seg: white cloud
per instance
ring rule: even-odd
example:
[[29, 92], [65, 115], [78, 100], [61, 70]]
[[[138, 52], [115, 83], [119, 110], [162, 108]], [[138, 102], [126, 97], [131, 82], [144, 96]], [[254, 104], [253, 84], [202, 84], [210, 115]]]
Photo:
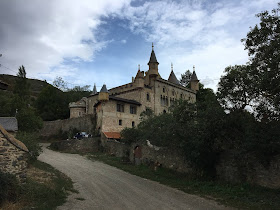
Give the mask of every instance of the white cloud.
[[[108, 41], [104, 40], [98, 36], [98, 27], [101, 23], [101, 17], [107, 16], [122, 9], [122, 7], [129, 4], [130, 0], [121, 0], [117, 1], [113, 0], [91, 1], [90, 0], [78, 1], [73, 0], [25, 1], [16, 0], [14, 1], [0, 1], [0, 43], [2, 56], [1, 63], [17, 71], [18, 66], [25, 65], [29, 77], [36, 77], [38, 72], [39, 74], [54, 77], [54, 75], [67, 75], [67, 72], [76, 72], [79, 70], [67, 65], [62, 64], [65, 58], [83, 61], [92, 61], [96, 53], [106, 47]], [[13, 73], [1, 68], [1, 73]]]
[[197, 68], [197, 74], [200, 78], [202, 83], [204, 82], [206, 86], [215, 89], [221, 75], [226, 66], [238, 64], [244, 64], [248, 60], [247, 53], [239, 39], [246, 37], [246, 34], [249, 30], [249, 26], [253, 26], [258, 22], [254, 15], [264, 10], [270, 10], [277, 5], [277, 0], [272, 0], [268, 1], [262, 0], [258, 0], [250, 2], [243, 0], [238, 2], [234, 1], [223, 1], [209, 3], [210, 1], [159, 1], [145, 2], [143, 5], [136, 7], [127, 6], [124, 13], [124, 17], [131, 21], [129, 27], [132, 32], [143, 35], [147, 41], [156, 43], [157, 57], [161, 59], [160, 71], [162, 76], [167, 78], [170, 71], [170, 62], [173, 62], [179, 77], [186, 69], [190, 69], [194, 63]]

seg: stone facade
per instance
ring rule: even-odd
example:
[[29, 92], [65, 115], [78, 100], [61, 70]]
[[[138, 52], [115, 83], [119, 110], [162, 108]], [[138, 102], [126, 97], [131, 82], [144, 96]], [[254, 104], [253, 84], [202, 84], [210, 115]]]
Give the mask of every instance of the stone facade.
[[138, 70], [135, 78], [132, 78], [132, 82], [118, 87], [113, 88], [108, 91], [104, 85], [98, 94], [95, 89], [92, 94], [86, 98], [84, 98], [77, 102], [73, 102], [69, 104], [70, 112], [70, 118], [75, 118], [82, 114], [86, 115], [91, 114], [96, 114], [97, 118], [97, 124], [96, 129], [101, 132], [120, 132], [123, 128], [137, 126], [140, 122], [140, 114], [149, 108], [157, 115], [164, 112], [168, 112], [169, 108], [175, 100], [181, 99], [196, 102], [196, 92], [199, 86], [199, 81], [194, 71], [193, 74], [193, 80], [191, 80], [191, 89], [181, 86], [173, 71], [173, 67], [168, 80], [161, 78], [158, 68], [159, 63], [157, 61], [154, 51], [152, 49], [150, 60], [148, 64], [149, 68], [146, 72]]
[[28, 150], [24, 144], [13, 137], [13, 136], [9, 135], [7, 131], [0, 125], [0, 171], [4, 173], [9, 173], [15, 175], [20, 179], [24, 179], [26, 175], [27, 162], [28, 158], [29, 155]]

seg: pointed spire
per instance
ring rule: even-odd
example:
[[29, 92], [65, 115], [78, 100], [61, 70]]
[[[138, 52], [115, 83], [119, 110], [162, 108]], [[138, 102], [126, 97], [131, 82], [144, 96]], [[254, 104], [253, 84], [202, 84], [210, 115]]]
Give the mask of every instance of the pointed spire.
[[170, 75], [168, 79], [168, 81], [178, 85], [180, 85], [180, 83], [177, 78], [173, 71], [173, 66], [172, 64], [172, 69]]
[[138, 71], [140, 71], [140, 64], [138, 64]]
[[104, 84], [101, 89], [100, 92], [104, 92], [108, 93], [109, 91], [107, 89], [105, 84]]
[[199, 81], [195, 72], [195, 70], [194, 70], [191, 76], [191, 81]]
[[93, 95], [97, 94], [96, 84], [94, 83], [93, 91], [92, 91], [91, 95]]
[[159, 64], [157, 61], [156, 56], [154, 50], [154, 46], [152, 42], [152, 50], [150, 58], [148, 65], [151, 63], [155, 63]]
[[171, 61], [171, 71], [173, 71], [173, 63]]

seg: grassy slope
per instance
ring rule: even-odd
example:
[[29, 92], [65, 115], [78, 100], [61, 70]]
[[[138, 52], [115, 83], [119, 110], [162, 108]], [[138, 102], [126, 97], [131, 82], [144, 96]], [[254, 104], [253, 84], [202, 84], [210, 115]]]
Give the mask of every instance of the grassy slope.
[[39, 168], [40, 173], [37, 172], [34, 174], [27, 178], [26, 183], [22, 185], [16, 185], [14, 188], [15, 195], [13, 195], [12, 201], [8, 201], [4, 202], [3, 206], [0, 206], [0, 209], [28, 209], [49, 210], [56, 209], [56, 207], [61, 205], [65, 202], [69, 192], [77, 192], [73, 187], [73, 183], [70, 178], [69, 178], [51, 166], [45, 163], [38, 161], [36, 161], [31, 164], [31, 167], [34, 167], [36, 172]]
[[180, 173], [164, 168], [159, 168], [156, 172], [149, 167], [144, 165], [138, 166], [122, 162], [120, 158], [113, 157], [102, 153], [87, 156], [91, 159], [99, 160], [103, 162], [128, 172], [135, 175], [156, 181], [163, 184], [179, 189], [187, 193], [200, 195], [206, 198], [215, 200], [220, 203], [229, 206], [245, 209], [279, 209], [280, 203], [280, 190], [275, 190], [262, 187], [258, 186], [254, 186], [247, 184], [232, 184], [202, 180], [195, 179], [185, 174]]

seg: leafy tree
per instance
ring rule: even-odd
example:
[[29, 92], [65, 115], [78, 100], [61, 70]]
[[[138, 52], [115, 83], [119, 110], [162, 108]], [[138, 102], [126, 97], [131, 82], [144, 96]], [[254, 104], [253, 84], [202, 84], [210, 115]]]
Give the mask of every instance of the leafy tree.
[[180, 84], [185, 87], [190, 87], [190, 83], [192, 72], [191, 74], [190, 70], [186, 70], [186, 72], [182, 74], [181, 75]]
[[63, 91], [69, 90], [68, 89], [66, 82], [61, 78], [63, 77], [56, 77], [56, 78], [53, 82], [54, 87], [55, 87]]
[[261, 118], [265, 115], [270, 115], [267, 117], [274, 119], [279, 119], [280, 105], [280, 70], [279, 72], [280, 64], [280, 17], [278, 14], [280, 10], [280, 3], [278, 3], [278, 7], [270, 12], [266, 11], [255, 15], [260, 18], [260, 24], [250, 29], [248, 33], [246, 38], [242, 39], [244, 43], [250, 57], [250, 63], [252, 71], [250, 73], [252, 81], [259, 91], [258, 94], [259, 94], [260, 104], [259, 111], [265, 111], [265, 114], [259, 113]]
[[68, 106], [69, 102], [68, 102], [66, 94], [54, 87], [50, 85], [49, 85], [43, 89], [39, 95], [36, 102], [36, 107], [40, 114], [43, 120], [49, 120], [64, 119], [69, 117], [69, 110]]
[[255, 86], [255, 84], [251, 75], [251, 67], [247, 65], [236, 65], [234, 66], [230, 66], [225, 69], [225, 75], [221, 77], [220, 81], [218, 85], [218, 90], [217, 95], [221, 103], [225, 109], [229, 110], [240, 109], [242, 110], [249, 106], [253, 107], [257, 105], [256, 102], [258, 95], [258, 91]]
[[14, 89], [13, 91], [15, 96], [13, 100], [13, 109], [15, 113], [17, 108], [17, 110], [28, 107], [30, 102], [30, 85], [26, 77], [26, 74], [25, 67], [20, 65]]

